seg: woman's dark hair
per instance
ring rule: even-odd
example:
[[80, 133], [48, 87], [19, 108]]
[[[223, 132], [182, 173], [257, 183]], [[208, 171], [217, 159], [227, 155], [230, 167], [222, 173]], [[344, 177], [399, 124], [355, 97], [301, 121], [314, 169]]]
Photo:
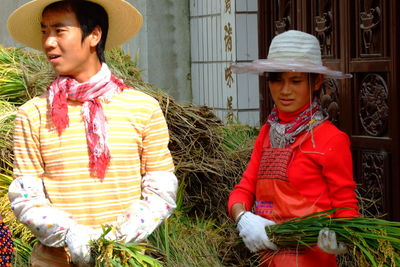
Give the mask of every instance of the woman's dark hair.
[[104, 8], [98, 4], [89, 1], [69, 0], [65, 1], [60, 1], [53, 3], [49, 5], [43, 10], [42, 14], [49, 11], [64, 11], [73, 12], [76, 16], [81, 28], [82, 34], [82, 43], [88, 35], [92, 33], [96, 26], [100, 26], [102, 33], [101, 39], [96, 47], [97, 56], [101, 62], [105, 62], [105, 58], [104, 53], [108, 31], [109, 25], [108, 19], [108, 15]]

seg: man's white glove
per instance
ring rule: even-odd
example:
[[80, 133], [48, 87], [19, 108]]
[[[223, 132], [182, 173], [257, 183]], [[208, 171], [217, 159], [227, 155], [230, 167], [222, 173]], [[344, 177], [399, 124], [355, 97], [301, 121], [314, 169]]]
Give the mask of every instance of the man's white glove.
[[240, 218], [237, 224], [237, 228], [239, 231], [239, 236], [242, 237], [243, 241], [246, 246], [251, 252], [255, 252], [268, 249], [277, 250], [277, 246], [269, 240], [265, 228], [266, 226], [270, 226], [275, 224], [275, 222], [254, 214], [252, 212], [246, 211]]
[[341, 242], [337, 242], [336, 234], [334, 231], [327, 229], [329, 228], [325, 228], [320, 230], [318, 238], [317, 246], [323, 251], [330, 254], [334, 254], [336, 255], [346, 253], [347, 249], [346, 245], [345, 244]]
[[[103, 229], [94, 229], [88, 226], [76, 224], [68, 230], [65, 241], [71, 255], [72, 262], [79, 267], [88, 267], [94, 265], [94, 261], [91, 257], [89, 240], [96, 240], [100, 237], [103, 232]], [[104, 237], [110, 240], [115, 239], [115, 235], [111, 232], [110, 232]]]

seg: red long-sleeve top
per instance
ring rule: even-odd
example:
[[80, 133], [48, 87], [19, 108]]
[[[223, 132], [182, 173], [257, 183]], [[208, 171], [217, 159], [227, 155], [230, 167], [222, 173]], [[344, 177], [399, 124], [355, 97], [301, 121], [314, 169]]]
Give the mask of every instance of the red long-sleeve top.
[[[314, 134], [314, 146], [311, 138], [307, 138], [301, 145], [294, 149], [292, 159], [288, 166], [288, 179], [301, 194], [308, 198], [311, 203], [315, 203], [324, 210], [335, 208], [341, 208], [345, 207], [350, 208], [337, 211], [333, 216], [340, 217], [359, 216], [355, 191], [356, 184], [353, 179], [352, 168], [352, 158], [350, 148], [350, 142], [348, 136], [343, 132], [339, 130], [329, 121], [325, 121]], [[234, 203], [244, 203], [247, 210], [251, 209], [254, 203], [255, 199], [257, 176], [259, 168], [264, 140], [268, 134], [270, 125], [266, 124], [262, 128], [255, 142], [254, 147], [249, 164], [241, 179], [240, 183], [236, 185], [230, 195], [228, 202], [228, 209], [230, 213]]]

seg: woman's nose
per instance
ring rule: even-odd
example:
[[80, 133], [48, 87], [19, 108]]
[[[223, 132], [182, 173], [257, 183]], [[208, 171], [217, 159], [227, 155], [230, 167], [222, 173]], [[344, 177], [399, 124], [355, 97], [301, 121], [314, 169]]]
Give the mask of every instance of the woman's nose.
[[283, 82], [281, 88], [281, 93], [287, 95], [285, 94], [289, 94], [290, 92], [290, 88], [289, 83], [285, 82]]

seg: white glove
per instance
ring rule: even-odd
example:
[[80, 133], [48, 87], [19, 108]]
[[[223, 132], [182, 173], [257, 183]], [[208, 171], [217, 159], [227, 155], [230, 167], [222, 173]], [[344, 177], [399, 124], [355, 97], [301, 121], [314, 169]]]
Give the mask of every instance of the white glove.
[[[88, 267], [94, 265], [94, 261], [91, 257], [89, 241], [98, 239], [103, 232], [102, 229], [94, 229], [88, 226], [76, 224], [68, 230], [65, 241], [71, 255], [72, 261], [75, 264], [79, 267]], [[108, 238], [110, 233], [105, 236]]]
[[337, 242], [336, 234], [334, 231], [327, 229], [329, 228], [325, 228], [320, 230], [318, 238], [317, 246], [323, 251], [330, 254], [334, 254], [336, 255], [346, 253], [347, 249], [346, 245], [345, 244], [341, 242]]
[[269, 249], [276, 250], [278, 249], [276, 245], [270, 241], [268, 237], [266, 232], [265, 227], [276, 224], [276, 223], [270, 220], [264, 218], [260, 216], [256, 215], [251, 212], [247, 211], [242, 215], [237, 224], [237, 228], [239, 231], [239, 236], [242, 237], [244, 243], [248, 249], [252, 252], [256, 252], [262, 250]]

